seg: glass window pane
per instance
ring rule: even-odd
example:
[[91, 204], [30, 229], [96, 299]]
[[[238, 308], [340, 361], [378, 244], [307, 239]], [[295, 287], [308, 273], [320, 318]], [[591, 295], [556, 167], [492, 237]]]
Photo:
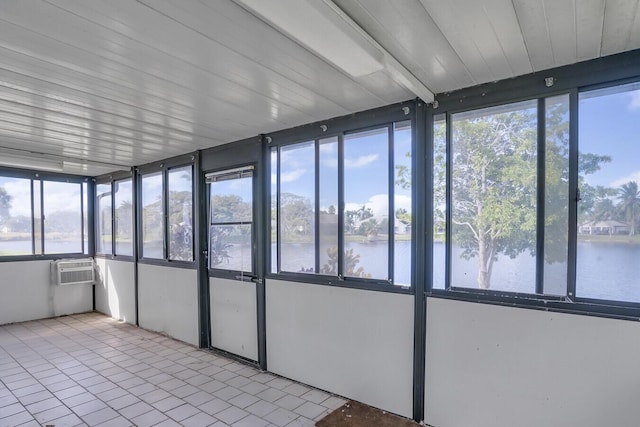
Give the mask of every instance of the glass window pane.
[[315, 149], [314, 142], [301, 143], [280, 148], [280, 213], [281, 217], [279, 223], [280, 231], [281, 271], [315, 273]]
[[212, 182], [210, 187], [211, 195], [210, 199], [211, 209], [210, 250], [210, 267], [213, 268], [249, 272], [253, 272], [252, 251], [253, 192], [253, 181], [252, 174], [246, 173], [241, 176]]
[[637, 266], [640, 255], [640, 191], [638, 187], [640, 180], [640, 145], [637, 140], [640, 133], [640, 83], [624, 85], [582, 93], [579, 98], [579, 182], [582, 199], [578, 205], [578, 225], [576, 294], [580, 297], [635, 302], [640, 302], [640, 277]]
[[115, 249], [116, 255], [122, 255], [133, 256], [133, 216], [132, 193], [133, 186], [131, 179], [114, 182], [115, 192], [114, 198], [115, 208], [115, 233], [116, 245]]
[[344, 228], [345, 234], [344, 275], [351, 277], [363, 277], [376, 279], [389, 280], [389, 249], [389, 131], [387, 127], [368, 131], [346, 135], [344, 139]]
[[252, 189], [252, 175], [239, 178], [219, 181], [211, 183], [211, 222], [216, 223], [239, 222], [252, 222], [253, 213], [252, 202], [253, 198]]
[[210, 230], [210, 263], [211, 268], [237, 271], [248, 272], [252, 272], [252, 224], [243, 224], [241, 225], [211, 225]]
[[545, 190], [544, 271], [544, 294], [566, 295], [567, 278], [568, 236], [568, 210], [569, 190], [568, 183], [569, 161], [569, 94], [545, 99]]
[[27, 179], [0, 177], [0, 256], [23, 255], [29, 255], [33, 253], [32, 238], [31, 197], [31, 181]]
[[395, 175], [394, 196], [394, 208], [395, 212], [394, 219], [394, 284], [407, 287], [411, 285], [411, 269], [412, 220], [413, 215], [412, 206], [412, 138], [411, 121], [407, 121], [394, 124], [394, 171]]
[[169, 242], [169, 258], [172, 260], [193, 261], [192, 219], [193, 209], [193, 176], [192, 165], [179, 168], [171, 169], [168, 174], [168, 180], [169, 198], [168, 202], [169, 228], [170, 235]]
[[433, 133], [433, 168], [432, 172], [433, 186], [433, 213], [433, 268], [432, 285], [433, 289], [445, 289], [445, 283], [446, 249], [445, 244], [446, 222], [446, 135], [447, 128], [446, 123], [446, 117], [443, 113], [442, 115], [434, 116]]
[[162, 172], [152, 174], [143, 175], [141, 181], [142, 229], [142, 256], [145, 258], [153, 258], [160, 259], [164, 258], [163, 246], [164, 232], [163, 209], [163, 185]]
[[42, 217], [42, 201], [41, 197], [42, 191], [42, 181], [38, 180], [33, 180], [33, 219], [34, 241], [34, 254], [38, 255], [43, 254], [43, 250]]
[[271, 273], [278, 273], [277, 259], [278, 253], [278, 234], [277, 230], [278, 218], [278, 210], [277, 206], [278, 194], [277, 181], [278, 173], [278, 150], [274, 147], [271, 151], [270, 161], [271, 163], [271, 175], [270, 179], [271, 189], [270, 193], [271, 197], [270, 203], [271, 207], [270, 212], [270, 226], [271, 236], [270, 234], [271, 248], [270, 254], [271, 262]]
[[535, 293], [535, 272], [537, 176], [537, 100], [518, 103], [457, 114], [452, 116], [452, 249], [451, 269], [452, 275], [452, 286]]
[[89, 254], [89, 250], [88, 219], [88, 190], [87, 183], [83, 181], [82, 185], [83, 199], [83, 252], [86, 256]]
[[82, 253], [82, 211], [81, 194], [82, 188], [80, 183], [73, 183], [44, 181], [43, 191], [44, 215], [45, 254], [66, 253]]
[[111, 254], [112, 250], [112, 212], [111, 208], [112, 204], [111, 185], [110, 183], [108, 184], [97, 184], [96, 187], [96, 236], [96, 252], [103, 254]]
[[338, 143], [337, 136], [331, 138], [319, 140], [319, 190], [320, 218], [319, 225], [320, 251], [319, 255], [320, 267], [320, 273], [337, 276], [338, 234]]

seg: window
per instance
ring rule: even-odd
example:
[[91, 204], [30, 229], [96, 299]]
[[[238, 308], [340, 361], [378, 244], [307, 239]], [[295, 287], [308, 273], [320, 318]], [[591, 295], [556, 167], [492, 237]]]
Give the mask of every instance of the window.
[[432, 138], [433, 148], [433, 158], [432, 175], [433, 185], [431, 194], [433, 206], [432, 217], [433, 230], [432, 231], [432, 254], [433, 259], [432, 286], [435, 289], [445, 289], [446, 251], [445, 245], [446, 241], [446, 160], [446, 147], [447, 133], [446, 116], [442, 114], [434, 116], [433, 123], [433, 134]]
[[33, 236], [31, 180], [19, 178], [0, 177], [0, 256], [21, 255], [28, 255], [33, 254]]
[[569, 193], [569, 95], [563, 95], [545, 99], [545, 176], [544, 195], [544, 241], [543, 290], [545, 294], [554, 295], [563, 295], [567, 293], [569, 229], [569, 211], [568, 207]]
[[133, 256], [133, 203], [132, 205], [133, 188], [132, 179], [114, 181], [114, 201], [115, 251], [115, 255]]
[[344, 222], [345, 247], [344, 258], [344, 275], [351, 277], [363, 277], [390, 281], [389, 268], [389, 219], [393, 217], [389, 215], [389, 129], [385, 127], [368, 131], [349, 134], [344, 137], [344, 199], [345, 203]]
[[279, 226], [281, 271], [316, 273], [315, 252], [315, 160], [315, 142], [306, 142], [299, 144], [283, 147], [280, 152], [280, 184], [279, 205], [280, 215]]
[[579, 183], [581, 200], [578, 205], [578, 224], [576, 274], [576, 297], [619, 301], [640, 302], [640, 282], [637, 266], [640, 255], [640, 163], [640, 146], [637, 139], [640, 134], [640, 82], [580, 93], [579, 101]]
[[154, 174], [143, 175], [141, 179], [141, 197], [142, 213], [141, 217], [142, 227], [142, 257], [147, 258], [164, 259], [164, 216], [163, 195], [164, 191], [163, 180], [163, 174], [159, 172]]
[[393, 250], [394, 256], [393, 283], [408, 287], [412, 284], [411, 270], [412, 248], [413, 212], [411, 191], [412, 187], [412, 129], [410, 121], [394, 123], [394, 165], [392, 178], [394, 178], [393, 223], [392, 222], [394, 241]]
[[253, 171], [249, 168], [231, 172], [222, 172], [208, 175], [207, 180], [210, 184], [210, 224], [209, 247], [209, 266], [213, 269], [247, 272], [253, 272], [253, 253], [252, 249], [253, 233]]
[[0, 256], [21, 256], [59, 254], [78, 254], [84, 252], [84, 220], [86, 213], [83, 190], [83, 183], [57, 180], [53, 178], [32, 178], [33, 174], [27, 173], [12, 172], [10, 177], [0, 174]]
[[192, 217], [193, 215], [193, 174], [191, 166], [187, 166], [168, 170], [168, 200], [169, 260], [193, 261]]
[[[569, 217], [569, 94], [450, 114], [433, 116], [433, 213], [433, 289], [456, 289], [569, 296], [568, 275]], [[544, 134], [538, 135], [540, 116], [544, 117]], [[450, 137], [446, 134], [450, 125]]]
[[451, 118], [452, 135], [451, 148], [451, 247], [451, 285], [457, 287], [506, 290], [518, 292], [535, 293], [536, 285], [536, 264], [535, 259], [537, 212], [537, 101], [529, 101], [520, 103], [455, 114]]
[[338, 277], [345, 280], [363, 279], [406, 287], [411, 286], [412, 221], [412, 148], [413, 144], [411, 122], [407, 121], [271, 148], [271, 248], [272, 272]]
[[87, 182], [82, 182], [82, 196], [83, 206], [82, 205], [83, 212], [83, 254], [89, 255], [89, 246], [88, 217], [88, 186]]
[[97, 236], [96, 241], [96, 252], [102, 254], [112, 254], [112, 201], [111, 184], [96, 184], [96, 204], [95, 208], [96, 214], [96, 232]]
[[[163, 164], [153, 165], [142, 167], [143, 171], [140, 175], [139, 211], [140, 221], [140, 259], [146, 259], [193, 263], [194, 259], [193, 221], [194, 215], [194, 176], [192, 164], [171, 166], [167, 167]], [[123, 197], [129, 197], [129, 189], [125, 186]], [[195, 156], [188, 155], [193, 161]]]
[[48, 254], [73, 253], [82, 253], [83, 234], [82, 225], [82, 184], [65, 182], [43, 181], [44, 238], [44, 252]]
[[338, 137], [333, 137], [327, 139], [319, 140], [319, 213], [318, 229], [319, 229], [319, 258], [320, 271], [329, 274], [336, 271], [339, 227], [338, 226], [338, 176], [336, 172], [338, 163]]

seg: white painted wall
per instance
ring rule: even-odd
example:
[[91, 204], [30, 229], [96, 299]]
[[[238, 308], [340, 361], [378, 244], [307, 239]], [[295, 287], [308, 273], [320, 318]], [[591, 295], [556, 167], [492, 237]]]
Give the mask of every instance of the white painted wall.
[[413, 296], [272, 280], [266, 280], [266, 295], [267, 357], [269, 371], [407, 417], [412, 417], [413, 325], [414, 317]]
[[96, 310], [114, 318], [128, 323], [135, 324], [135, 294], [134, 271], [134, 262], [112, 260], [103, 258], [96, 258], [96, 262], [98, 269], [99, 279], [96, 285]]
[[210, 278], [211, 338], [212, 346], [252, 360], [258, 360], [257, 335], [257, 308], [256, 283], [217, 278]]
[[435, 427], [530, 427], [549, 426], [572, 427], [638, 427], [640, 418], [640, 323], [633, 322], [439, 299], [428, 298], [425, 422]]
[[195, 345], [199, 344], [197, 277], [196, 270], [143, 264], [138, 265], [138, 303], [139, 325], [144, 328], [162, 333], [182, 341]]
[[89, 311], [93, 311], [93, 286], [84, 284], [61, 286], [55, 286], [50, 283], [50, 261], [36, 261], [6, 262], [0, 263], [0, 324], [4, 324], [45, 318]]

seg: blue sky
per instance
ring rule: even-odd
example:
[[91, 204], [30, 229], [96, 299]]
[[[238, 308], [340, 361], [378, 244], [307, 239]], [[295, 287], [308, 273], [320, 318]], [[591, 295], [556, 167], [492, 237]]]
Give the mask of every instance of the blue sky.
[[[80, 206], [80, 198], [81, 186], [74, 183], [70, 183], [49, 181], [45, 181], [45, 212], [49, 213], [57, 211], [76, 211]], [[4, 188], [8, 192], [11, 197], [11, 204], [10, 215], [15, 216], [22, 215], [31, 216], [31, 192], [30, 181], [26, 179], [4, 177], [0, 177], [0, 186]]]
[[[388, 135], [386, 127], [376, 131], [365, 132], [346, 136], [344, 146], [345, 184], [345, 201], [347, 210], [355, 210], [364, 205], [372, 209], [377, 216], [388, 215]], [[281, 191], [292, 193], [305, 197], [312, 201], [314, 193], [315, 153], [313, 142], [286, 147], [281, 152]], [[337, 205], [337, 138], [330, 138], [323, 141], [320, 148], [320, 201], [321, 209], [326, 209], [331, 205]], [[411, 159], [404, 155], [411, 149], [411, 128], [402, 128], [395, 131], [395, 164], [403, 164], [410, 167]], [[403, 207], [409, 210], [411, 203], [411, 195], [409, 190], [396, 188], [396, 208]]]
[[640, 84], [635, 84], [628, 87], [637, 90], [630, 92], [620, 92], [610, 89], [596, 91], [581, 96], [579, 108], [579, 152], [609, 155], [612, 159], [611, 163], [602, 164], [600, 171], [586, 177], [587, 182], [593, 185], [601, 185], [611, 187], [617, 187], [629, 181], [634, 180], [640, 183]]

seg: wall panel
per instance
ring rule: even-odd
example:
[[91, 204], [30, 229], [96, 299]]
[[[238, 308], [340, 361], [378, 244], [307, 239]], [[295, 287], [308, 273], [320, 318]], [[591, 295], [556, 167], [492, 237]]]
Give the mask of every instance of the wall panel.
[[313, 285], [275, 280], [266, 280], [267, 359], [269, 371], [346, 397], [355, 399], [382, 409], [408, 417], [412, 416], [413, 327], [414, 316], [413, 296], [318, 285]]
[[427, 304], [427, 341], [425, 423], [437, 427], [512, 427], [564, 426], [597, 427], [605, 425], [621, 427], [636, 427], [640, 418], [640, 406], [636, 403], [640, 381], [638, 362], [640, 358], [640, 324], [634, 322], [430, 298]]

